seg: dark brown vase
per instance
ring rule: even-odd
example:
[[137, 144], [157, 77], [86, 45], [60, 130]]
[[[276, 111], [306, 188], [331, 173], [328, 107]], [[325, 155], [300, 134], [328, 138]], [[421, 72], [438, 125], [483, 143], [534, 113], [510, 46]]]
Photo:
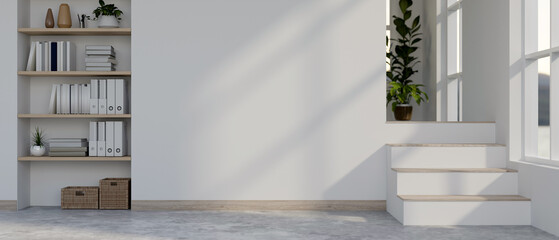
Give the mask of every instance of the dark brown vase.
[[410, 105], [397, 105], [394, 111], [394, 116], [396, 120], [401, 121], [407, 121], [411, 120], [412, 116], [413, 107]]
[[54, 22], [54, 18], [53, 13], [51, 8], [50, 7], [47, 11], [47, 12], [45, 20], [45, 27], [48, 28], [54, 28], [55, 23]]

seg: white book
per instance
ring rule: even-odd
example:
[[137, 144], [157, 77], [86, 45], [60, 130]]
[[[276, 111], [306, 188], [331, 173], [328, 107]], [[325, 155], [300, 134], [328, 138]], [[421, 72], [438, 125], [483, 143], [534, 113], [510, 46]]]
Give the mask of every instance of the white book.
[[82, 86], [81, 97], [82, 105], [81, 103], [82, 109], [82, 113], [85, 114], [90, 114], [90, 95], [91, 91], [90, 88], [90, 84], [83, 84]]
[[83, 113], [82, 106], [82, 84], [78, 84], [78, 113], [81, 114]]
[[97, 126], [97, 122], [90, 122], [89, 141], [89, 156], [97, 156], [97, 137], [98, 133]]
[[42, 57], [41, 42], [36, 42], [36, 48], [35, 46], [36, 56], [36, 67], [35, 71], [42, 71], [42, 67], [41, 62]]
[[63, 41], [58, 41], [57, 44], [57, 71], [63, 71], [63, 56], [64, 48]]
[[109, 121], [105, 123], [105, 140], [106, 148], [105, 146], [106, 152], [105, 156], [110, 157], [114, 156], [114, 123], [113, 121]]
[[114, 51], [114, 48], [110, 45], [87, 45], [86, 48], [86, 50], [99, 50], [110, 51]]
[[99, 81], [100, 80], [94, 79], [91, 80], [90, 89], [90, 114], [99, 114]]
[[115, 79], [108, 79], [107, 82], [107, 114], [116, 114], [116, 110], [115, 97], [116, 97], [115, 90]]
[[62, 84], [61, 90], [61, 94], [62, 102], [61, 100], [62, 110], [62, 114], [67, 114], [71, 113], [70, 110], [70, 84]]
[[75, 49], [76, 49], [75, 45], [72, 42], [68, 41], [66, 43], [66, 66], [66, 71], [75, 71], [76, 69]]
[[126, 155], [125, 148], [125, 127], [124, 122], [120, 121], [116, 121], [115, 123], [114, 121], [114, 156], [117, 157], [125, 156]]
[[105, 133], [105, 122], [98, 122], [97, 125], [98, 123], [97, 129], [98, 127], [98, 133], [97, 138], [98, 136], [97, 147], [97, 156], [105, 156], [106, 152], [105, 143], [106, 136]]
[[79, 113], [79, 101], [78, 88], [78, 84], [72, 84], [70, 90], [70, 112], [71, 114], [75, 114]]
[[107, 114], [107, 93], [106, 80], [99, 80], [99, 114]]
[[46, 71], [51, 71], [51, 41], [48, 41], [45, 43], [46, 47], [45, 61], [46, 63]]
[[118, 63], [117, 61], [114, 57], [100, 56], [98, 57], [86, 57], [85, 60], [86, 64], [89, 63], [111, 63], [116, 65]]
[[86, 67], [101, 67], [110, 68], [114, 68], [114, 64], [112, 63], [107, 62], [103, 63], [86, 63]]
[[115, 56], [115, 52], [114, 51], [100, 50], [86, 50], [86, 55], [98, 56], [99, 55], [111, 56]]
[[116, 114], [126, 114], [128, 110], [127, 107], [127, 93], [126, 82], [122, 79], [116, 79], [115, 84], [116, 85], [115, 89], [116, 97], [115, 95]]
[[48, 62], [47, 57], [48, 59], [48, 46], [47, 48], [48, 42], [43, 42], [42, 45], [42, 70], [45, 71], [50, 71], [46, 69], [48, 68]]
[[56, 114], [62, 114], [61, 101], [61, 86], [60, 84], [56, 84]]
[[53, 84], [52, 86], [51, 95], [49, 103], [49, 114], [56, 114], [56, 98], [57, 84]]
[[28, 60], [27, 64], [26, 71], [36, 71], [36, 42], [31, 42], [31, 43]]
[[115, 71], [116, 69], [117, 68], [111, 67], [86, 67], [85, 71]]

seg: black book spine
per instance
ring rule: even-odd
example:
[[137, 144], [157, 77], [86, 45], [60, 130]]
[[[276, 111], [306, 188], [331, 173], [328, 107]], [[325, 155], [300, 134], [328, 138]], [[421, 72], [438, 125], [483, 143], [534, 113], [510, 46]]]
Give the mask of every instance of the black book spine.
[[58, 65], [57, 58], [58, 53], [57, 48], [57, 42], [52, 42], [51, 45], [51, 71], [57, 71], [57, 63]]

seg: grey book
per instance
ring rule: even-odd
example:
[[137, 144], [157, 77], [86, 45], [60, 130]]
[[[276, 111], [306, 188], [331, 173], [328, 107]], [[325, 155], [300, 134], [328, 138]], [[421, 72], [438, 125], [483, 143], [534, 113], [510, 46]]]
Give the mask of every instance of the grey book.
[[86, 152], [49, 152], [49, 156], [54, 157], [84, 157], [86, 156]]
[[113, 67], [86, 67], [86, 71], [114, 71], [117, 70]]
[[53, 143], [54, 142], [87, 142], [87, 138], [51, 138], [53, 139], [49, 139], [49, 142]]
[[49, 146], [51, 148], [62, 147], [66, 148], [71, 147], [87, 147], [88, 145], [88, 143], [86, 142], [53, 142], [55, 143], [50, 143]]
[[86, 51], [95, 50], [96, 50], [113, 51], [115, 51], [114, 50], [113, 46], [109, 45], [87, 45], [86, 47]]
[[112, 63], [108, 63], [109, 62], [105, 63], [86, 63], [86, 67], [110, 67], [114, 68], [114, 64]]
[[50, 147], [50, 152], [87, 152], [88, 148], [86, 147], [52, 147], [51, 149]]

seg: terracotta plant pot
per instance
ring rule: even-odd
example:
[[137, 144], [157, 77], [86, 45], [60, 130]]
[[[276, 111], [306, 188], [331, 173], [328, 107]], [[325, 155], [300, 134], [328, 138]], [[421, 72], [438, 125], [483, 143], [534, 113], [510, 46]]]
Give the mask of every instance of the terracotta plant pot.
[[53, 13], [51, 8], [50, 7], [47, 11], [47, 14], [45, 20], [45, 27], [48, 28], [54, 28], [54, 24], [55, 25]]
[[394, 111], [394, 116], [396, 120], [401, 121], [407, 121], [411, 120], [412, 116], [413, 107], [411, 105], [405, 104], [401, 104], [397, 105]]
[[60, 5], [58, 17], [58, 27], [61, 28], [71, 28], [72, 26], [72, 22], [70, 9], [69, 5], [64, 3]]

